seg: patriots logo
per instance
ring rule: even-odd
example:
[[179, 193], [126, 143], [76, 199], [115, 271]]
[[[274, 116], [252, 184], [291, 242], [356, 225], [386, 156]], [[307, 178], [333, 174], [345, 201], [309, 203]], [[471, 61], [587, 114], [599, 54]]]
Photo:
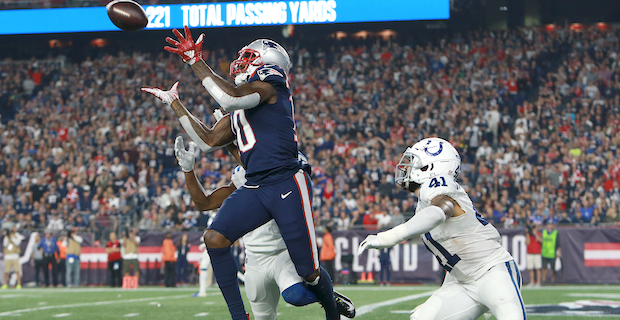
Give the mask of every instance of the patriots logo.
[[279, 50], [278, 46], [279, 45], [272, 41], [268, 41], [266, 40], [264, 41], [263, 42], [263, 47], [266, 48], [272, 48], [277, 49]]
[[259, 70], [258, 69], [257, 73], [260, 79], [260, 81], [264, 81], [267, 77], [273, 75], [281, 77], [284, 77], [284, 75], [278, 71], [272, 68], [263, 68]]

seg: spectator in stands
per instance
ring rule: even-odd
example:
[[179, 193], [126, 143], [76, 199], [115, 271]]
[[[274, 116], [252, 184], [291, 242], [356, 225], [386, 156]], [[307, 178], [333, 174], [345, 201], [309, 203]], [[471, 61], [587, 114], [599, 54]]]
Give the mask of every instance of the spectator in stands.
[[[58, 284], [58, 267], [59, 259], [56, 258], [59, 253], [59, 251], [56, 238], [52, 237], [50, 230], [45, 230], [45, 236], [43, 240], [38, 244], [37, 248], [42, 249], [43, 255], [43, 262], [44, 270], [45, 286], [50, 286], [49, 275], [50, 271], [52, 272], [52, 284], [55, 288]], [[49, 269], [50, 264], [52, 269], [50, 270]]]
[[4, 281], [1, 289], [7, 289], [9, 276], [11, 272], [15, 272], [17, 276], [17, 280], [16, 289], [22, 289], [22, 284], [21, 280], [22, 276], [22, 269], [19, 260], [21, 252], [20, 244], [25, 237], [18, 233], [16, 227], [12, 227], [11, 230], [5, 230], [3, 239], [4, 259]]
[[108, 260], [109, 282], [111, 287], [122, 287], [122, 274], [121, 270], [122, 266], [122, 261], [121, 248], [120, 241], [116, 238], [116, 233], [112, 232], [109, 235], [109, 240], [106, 245], [106, 252], [108, 255]]
[[149, 210], [145, 210], [139, 223], [139, 229], [142, 230], [150, 230], [154, 229], [155, 225], [155, 222], [151, 216], [151, 214]]
[[67, 252], [67, 236], [66, 231], [62, 231], [60, 236], [57, 241], [58, 253], [58, 274], [57, 272], [58, 278], [58, 282], [59, 286], [66, 286], [66, 270], [67, 262], [66, 264]]
[[175, 255], [176, 251], [176, 248], [171, 238], [171, 233], [167, 232], [164, 240], [162, 244], [162, 260], [164, 264], [162, 267], [164, 270], [164, 283], [166, 287], [175, 287], [175, 275], [176, 259]]
[[66, 248], [66, 286], [69, 288], [74, 287], [76, 288], [80, 286], [81, 260], [80, 258], [81, 254], [81, 245], [83, 241], [83, 238], [77, 234], [77, 227], [73, 227], [72, 229], [68, 231], [65, 239], [65, 243], [63, 244]]
[[558, 259], [561, 255], [561, 252], [559, 235], [558, 231], [553, 224], [549, 223], [543, 231], [542, 234], [542, 246], [541, 250], [542, 262], [542, 281], [547, 281], [547, 275], [548, 269], [550, 269], [551, 277], [551, 282], [555, 284], [556, 269], [555, 271], [556, 263], [556, 256]]
[[324, 233], [322, 237], [322, 243], [320, 253], [320, 260], [323, 265], [333, 281], [336, 282], [335, 277], [335, 263], [334, 265], [336, 255], [335, 250], [334, 240], [331, 234], [332, 230], [330, 226], [324, 228]]
[[123, 237], [120, 241], [121, 245], [121, 254], [123, 263], [123, 271], [125, 277], [130, 276], [130, 271], [133, 270], [133, 274], [136, 278], [136, 283], [139, 284], [140, 273], [139, 252], [139, 245], [142, 239], [136, 234], [135, 229], [131, 228], [123, 233]]
[[187, 256], [189, 252], [191, 246], [188, 242], [188, 236], [186, 233], [182, 233], [181, 239], [176, 248], [177, 255], [176, 268], [176, 283], [180, 284], [185, 287], [188, 282], [188, 261]]
[[[353, 226], [358, 226], [362, 219], [354, 217], [356, 209], [362, 217], [378, 203], [382, 212], [393, 213], [388, 203], [401, 202], [401, 212], [413, 212], [417, 199], [391, 186], [392, 170], [405, 148], [424, 136], [436, 135], [451, 141], [464, 157], [460, 185], [471, 190], [473, 203], [485, 214], [487, 204], [500, 212], [505, 226], [522, 226], [528, 220], [546, 219], [536, 204], [545, 197], [556, 195], [562, 206], [554, 212], [566, 211], [575, 222], [591, 223], [589, 207], [598, 207], [600, 218], [595, 223], [608, 223], [607, 212], [620, 201], [618, 159], [618, 103], [617, 30], [585, 29], [579, 32], [564, 30], [549, 32], [535, 28], [494, 32], [467, 32], [433, 41], [409, 48], [401, 40], [325, 40], [322, 44], [335, 47], [329, 54], [302, 41], [300, 50], [291, 52], [302, 60], [291, 73], [290, 86], [303, 98], [296, 104], [300, 150], [308, 155], [313, 168], [316, 211], [333, 213], [344, 202]], [[77, 208], [97, 241], [106, 237], [105, 228], [116, 223], [136, 225], [142, 210], [149, 210], [161, 223], [157, 206], [175, 207], [171, 221], [177, 219], [183, 187], [176, 174], [169, 141], [181, 129], [172, 110], [160, 110], [157, 120], [151, 119], [156, 101], [138, 91], [156, 75], [163, 78], [193, 77], [189, 69], [178, 68], [174, 58], [135, 51], [130, 54], [101, 52], [101, 59], [92, 60], [75, 56], [75, 60], [11, 61], [0, 65], [0, 83], [10, 87], [11, 95], [0, 95], [1, 122], [0, 199], [5, 210], [0, 219], [2, 227], [21, 226], [31, 221], [58, 231], [79, 220], [63, 214]], [[209, 190], [223, 183], [234, 161], [224, 150], [201, 156], [212, 161], [198, 161], [197, 169]], [[197, 83], [184, 88], [196, 98], [196, 115], [207, 124], [211, 123], [210, 111], [218, 106], [212, 101], [196, 97], [203, 88]], [[225, 49], [209, 54], [214, 63], [231, 60], [236, 51]], [[106, 90], [111, 81], [102, 80], [102, 69], [109, 74], [123, 74], [126, 81], [114, 81], [115, 90]], [[21, 198], [30, 188], [33, 213], [21, 212]], [[597, 196], [587, 194], [602, 187], [605, 193], [603, 202], [596, 201]], [[182, 229], [195, 228], [187, 217], [179, 223]], [[555, 201], [543, 202], [543, 212], [555, 205]], [[325, 225], [342, 218], [341, 214], [321, 222]], [[583, 198], [590, 202], [578, 208], [574, 205]], [[442, 56], [440, 69], [435, 61], [436, 54]], [[511, 52], [499, 60], [497, 52]], [[533, 219], [528, 211], [527, 206], [536, 210]], [[131, 200], [131, 189], [135, 189], [136, 201]], [[40, 214], [33, 214], [38, 201]], [[505, 201], [501, 190], [509, 191]], [[317, 64], [325, 71], [316, 73]]]
[[529, 286], [540, 286], [541, 279], [542, 259], [541, 255], [542, 237], [538, 229], [538, 225], [534, 224], [527, 228], [526, 236], [527, 254], [526, 256], [527, 268], [529, 270], [530, 282]]
[[380, 250], [379, 257], [380, 264], [381, 266], [379, 278], [380, 278], [380, 286], [385, 286], [383, 285], [391, 286], [391, 258], [390, 256], [391, 248], [385, 248]]
[[31, 260], [34, 264], [35, 274], [35, 284], [37, 287], [41, 286], [40, 277], [41, 272], [42, 270], [46, 270], [48, 268], [44, 268], [44, 259], [43, 250], [42, 248], [38, 248], [38, 244], [41, 242], [41, 238], [38, 232], [35, 238], [35, 242], [37, 245], [37, 247], [33, 248], [32, 253]]

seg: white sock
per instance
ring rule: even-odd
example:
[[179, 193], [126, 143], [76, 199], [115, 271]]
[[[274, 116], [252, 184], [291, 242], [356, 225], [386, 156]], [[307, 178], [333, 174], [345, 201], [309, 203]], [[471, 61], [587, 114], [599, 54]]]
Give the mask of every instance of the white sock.
[[209, 284], [206, 282], [209, 282], [209, 277], [210, 275], [207, 268], [202, 268], [200, 269], [199, 280], [199, 294], [206, 294], [206, 291]]

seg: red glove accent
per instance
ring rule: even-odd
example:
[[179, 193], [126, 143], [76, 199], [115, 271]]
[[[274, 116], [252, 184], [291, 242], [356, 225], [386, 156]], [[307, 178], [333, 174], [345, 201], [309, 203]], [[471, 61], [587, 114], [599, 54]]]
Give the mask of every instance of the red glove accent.
[[187, 38], [183, 37], [183, 36], [177, 29], [173, 29], [173, 31], [179, 41], [177, 41], [169, 37], [165, 38], [167, 42], [175, 47], [164, 46], [164, 50], [174, 53], [178, 54], [183, 60], [191, 65], [197, 61], [202, 59], [202, 47], [204, 38], [204, 34], [201, 34], [195, 43], [194, 43], [189, 27], [185, 25], [185, 34]]

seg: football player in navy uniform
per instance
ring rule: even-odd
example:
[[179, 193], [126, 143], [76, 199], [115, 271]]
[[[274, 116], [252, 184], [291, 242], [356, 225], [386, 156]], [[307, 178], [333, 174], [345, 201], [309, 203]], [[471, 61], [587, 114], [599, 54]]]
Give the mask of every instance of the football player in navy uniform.
[[226, 199], [204, 235], [205, 244], [210, 255], [215, 276], [233, 319], [246, 319], [249, 315], [245, 311], [236, 278], [236, 266], [229, 248], [236, 240], [272, 219], [276, 221], [298, 274], [305, 280], [325, 309], [327, 320], [340, 319], [330, 277], [319, 264], [311, 201], [312, 195], [311, 179], [301, 168], [297, 159], [298, 151], [294, 119], [294, 106], [288, 82], [288, 73], [291, 67], [290, 59], [285, 49], [274, 41], [266, 39], [256, 40], [241, 49], [238, 57], [230, 66], [230, 76], [235, 79], [236, 86], [228, 82], [214, 72], [202, 59], [203, 34], [194, 42], [188, 27], [184, 27], [186, 38], [177, 30], [173, 30], [179, 41], [166, 38], [175, 47], [165, 47], [166, 50], [180, 55], [184, 61], [190, 65], [208, 92], [223, 109], [231, 113], [210, 129], [193, 116], [178, 100], [177, 83], [168, 91], [145, 89], [172, 106], [187, 133], [204, 152], [227, 145], [236, 139], [242, 164], [246, 171], [247, 182]]

